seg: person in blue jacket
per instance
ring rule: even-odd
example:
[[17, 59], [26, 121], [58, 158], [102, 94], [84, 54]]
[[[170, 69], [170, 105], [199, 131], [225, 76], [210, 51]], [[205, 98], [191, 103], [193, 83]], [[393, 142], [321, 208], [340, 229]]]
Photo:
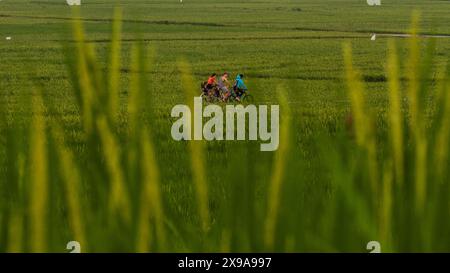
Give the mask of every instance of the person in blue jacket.
[[248, 90], [243, 80], [244, 76], [243, 74], [238, 74], [236, 78], [234, 86], [234, 90], [236, 94], [236, 99], [239, 100], [240, 100], [241, 96]]

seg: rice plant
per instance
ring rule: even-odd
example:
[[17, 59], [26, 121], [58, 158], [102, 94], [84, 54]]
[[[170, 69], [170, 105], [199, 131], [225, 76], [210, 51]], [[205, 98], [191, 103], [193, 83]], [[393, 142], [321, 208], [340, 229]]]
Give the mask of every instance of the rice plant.
[[[76, 129], [70, 128], [58, 113], [58, 106], [45, 99], [44, 92], [37, 82], [31, 99], [23, 98], [18, 105], [33, 112], [24, 119], [8, 111], [9, 105], [2, 105], [1, 138], [2, 165], [0, 191], [0, 252], [64, 252], [67, 241], [79, 241], [83, 252], [310, 252], [366, 252], [367, 241], [379, 241], [383, 251], [398, 252], [450, 251], [449, 153], [450, 117], [450, 68], [435, 74], [432, 70], [434, 42], [429, 42], [423, 51], [417, 32], [418, 18], [414, 19], [405, 81], [401, 80], [400, 61], [395, 42], [390, 40], [386, 70], [389, 104], [385, 117], [367, 106], [361, 74], [353, 64], [351, 44], [344, 45], [345, 75], [351, 107], [352, 123], [346, 127], [342, 119], [336, 118], [335, 131], [323, 130], [324, 124], [316, 124], [312, 145], [317, 153], [313, 155], [303, 154], [298, 137], [304, 137], [299, 117], [293, 116], [285, 87], [281, 86], [275, 91], [281, 109], [280, 146], [276, 153], [262, 154], [253, 143], [209, 143], [198, 141], [174, 143], [160, 125], [167, 121], [167, 114], [149, 106], [154, 98], [148, 91], [150, 84], [147, 75], [151, 67], [152, 50], [139, 43], [133, 44], [127, 76], [128, 86], [121, 86], [124, 75], [121, 60], [121, 12], [117, 8], [112, 26], [112, 35], [106, 68], [102, 67], [96, 49], [85, 39], [85, 32], [77, 13], [72, 23], [73, 43], [66, 46], [67, 68], [73, 89], [73, 98], [77, 111]], [[197, 92], [189, 64], [181, 59], [178, 66], [186, 102], [190, 105]], [[173, 190], [173, 183], [181, 183], [190, 198], [186, 200]], [[163, 161], [164, 153], [179, 153], [179, 162]], [[175, 173], [179, 181], [167, 180], [167, 172]], [[126, 89], [125, 102], [121, 96], [121, 89]], [[187, 217], [180, 217], [179, 211], [187, 211]]]

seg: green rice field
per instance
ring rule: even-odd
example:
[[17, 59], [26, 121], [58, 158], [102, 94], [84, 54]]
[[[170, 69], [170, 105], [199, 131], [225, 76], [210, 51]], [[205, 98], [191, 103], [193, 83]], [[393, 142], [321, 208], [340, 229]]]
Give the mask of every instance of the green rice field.
[[[82, 252], [370, 252], [366, 247], [369, 241], [379, 241], [382, 252], [450, 252], [450, 62], [450, 0], [383, 0], [381, 6], [368, 6], [365, 0], [273, 0], [224, 1], [214, 0], [83, 0], [79, 8], [68, 6], [64, 0], [1, 0], [0, 10], [0, 252], [69, 252], [65, 245], [70, 241], [79, 241]], [[276, 152], [261, 152], [259, 141], [175, 141], [171, 135], [171, 109], [178, 104], [191, 104], [200, 93], [199, 85], [213, 72], [220, 74], [226, 71], [233, 77], [242, 72], [256, 105], [280, 105], [280, 146]]]

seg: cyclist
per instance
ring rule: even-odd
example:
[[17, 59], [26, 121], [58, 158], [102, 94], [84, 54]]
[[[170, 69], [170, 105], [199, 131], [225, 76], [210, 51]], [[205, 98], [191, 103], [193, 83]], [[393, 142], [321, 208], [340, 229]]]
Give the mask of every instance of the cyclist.
[[218, 93], [216, 88], [217, 86], [216, 75], [217, 77], [216, 73], [212, 73], [208, 79], [206, 85], [206, 89], [208, 90], [209, 96], [215, 96], [219, 95], [216, 93]]
[[243, 80], [244, 76], [243, 74], [238, 74], [236, 78], [235, 83], [233, 87], [233, 89], [236, 95], [236, 98], [239, 102], [240, 100], [242, 95], [248, 90]]
[[218, 81], [217, 85], [222, 95], [222, 100], [225, 101], [226, 101], [231, 94], [230, 89], [230, 84], [228, 79], [229, 75], [228, 72], [224, 72], [222, 76], [218, 79]]
[[214, 74], [211, 74], [207, 81], [207, 86], [209, 89], [215, 86], [216, 84], [216, 73], [212, 73]]

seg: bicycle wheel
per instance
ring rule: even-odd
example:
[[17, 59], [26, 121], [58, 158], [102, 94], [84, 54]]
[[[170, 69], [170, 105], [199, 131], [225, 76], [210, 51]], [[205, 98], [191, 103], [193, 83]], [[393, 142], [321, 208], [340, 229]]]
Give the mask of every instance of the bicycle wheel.
[[209, 96], [207, 94], [203, 93], [199, 96], [202, 98], [202, 104], [204, 105], [208, 103], [209, 101]]
[[253, 103], [254, 101], [254, 99], [252, 95], [248, 94], [247, 94], [243, 96], [242, 97], [242, 101], [248, 103]]

